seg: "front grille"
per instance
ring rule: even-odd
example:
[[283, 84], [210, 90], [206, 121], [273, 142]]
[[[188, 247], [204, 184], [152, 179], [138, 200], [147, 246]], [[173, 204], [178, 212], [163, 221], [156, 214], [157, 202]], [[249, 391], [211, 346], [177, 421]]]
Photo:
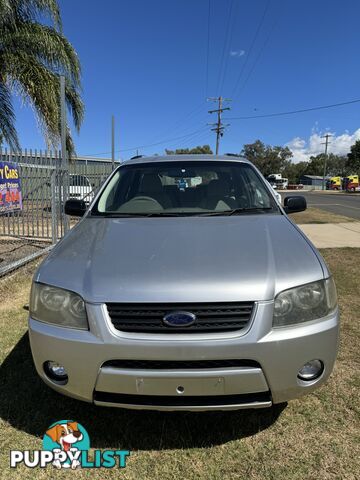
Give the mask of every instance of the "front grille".
[[255, 404], [271, 401], [271, 396], [269, 391], [256, 393], [231, 395], [203, 396], [175, 396], [124, 394], [96, 391], [94, 391], [94, 401], [125, 405], [151, 406], [156, 407], [166, 406], [169, 407], [189, 407], [202, 406], [213, 407], [222, 405], [226, 406], [246, 404]]
[[[107, 307], [113, 326], [118, 330], [126, 332], [163, 333], [169, 334], [174, 333], [195, 333], [222, 332], [242, 330], [248, 326], [251, 318], [254, 306], [254, 302], [237, 302], [232, 303], [192, 304], [187, 303], [179, 304], [138, 304], [116, 303], [108, 303]], [[196, 315], [196, 320], [192, 325], [185, 327], [169, 327], [163, 323], [163, 317], [168, 314], [177, 311], [183, 311], [190, 312]]]
[[247, 367], [250, 368], [261, 368], [260, 364], [253, 360], [236, 359], [224, 360], [185, 360], [181, 361], [165, 360], [139, 360], [118, 359], [106, 361], [101, 367], [110, 367], [122, 369], [133, 369], [144, 370], [151, 369], [149, 370], [170, 369], [215, 369]]

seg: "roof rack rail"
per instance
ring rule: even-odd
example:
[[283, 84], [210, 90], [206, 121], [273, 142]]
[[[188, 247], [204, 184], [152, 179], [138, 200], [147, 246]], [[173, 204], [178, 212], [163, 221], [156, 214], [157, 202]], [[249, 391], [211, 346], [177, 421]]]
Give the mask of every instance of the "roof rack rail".
[[145, 156], [146, 155], [136, 155], [130, 158], [131, 160], [134, 159], [141, 158]]
[[241, 156], [240, 154], [232, 153], [225, 153], [225, 156], [242, 157]]

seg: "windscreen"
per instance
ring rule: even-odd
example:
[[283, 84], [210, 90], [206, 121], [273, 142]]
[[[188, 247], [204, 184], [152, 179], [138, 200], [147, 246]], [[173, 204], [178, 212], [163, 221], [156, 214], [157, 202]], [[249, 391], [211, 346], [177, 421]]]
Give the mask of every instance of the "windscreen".
[[266, 213], [278, 211], [278, 207], [261, 177], [251, 165], [242, 162], [210, 161], [200, 160], [195, 162], [183, 161], [134, 164], [120, 167], [111, 178], [96, 203], [92, 210], [92, 214], [117, 216], [138, 215], [187, 215], [218, 214], [234, 212], [252, 212]]

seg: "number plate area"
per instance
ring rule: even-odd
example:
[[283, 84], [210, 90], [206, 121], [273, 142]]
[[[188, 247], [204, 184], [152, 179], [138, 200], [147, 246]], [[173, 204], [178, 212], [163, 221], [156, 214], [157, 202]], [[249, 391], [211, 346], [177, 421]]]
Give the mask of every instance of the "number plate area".
[[100, 369], [95, 389], [98, 391], [127, 394], [151, 395], [198, 396], [225, 395], [265, 392], [269, 389], [261, 368], [251, 368], [247, 367], [224, 369], [193, 370], [189, 371], [179, 370], [164, 370], [160, 371], [148, 370], [129, 370], [110, 367]]

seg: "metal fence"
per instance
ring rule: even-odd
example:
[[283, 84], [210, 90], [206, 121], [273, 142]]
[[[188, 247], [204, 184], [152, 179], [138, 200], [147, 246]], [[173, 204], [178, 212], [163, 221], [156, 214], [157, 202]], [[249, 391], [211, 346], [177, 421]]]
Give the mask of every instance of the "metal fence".
[[16, 165], [19, 173], [22, 197], [22, 210], [0, 212], [0, 277], [5, 274], [45, 253], [63, 236], [67, 229], [76, 223], [76, 219], [68, 219], [64, 213], [64, 203], [68, 197], [83, 199], [88, 203], [93, 199], [102, 184], [112, 170], [112, 161], [99, 161], [82, 159], [80, 162], [75, 159], [65, 168], [61, 158], [61, 152], [55, 151], [37, 151], [25, 150], [21, 152], [0, 151], [0, 162], [8, 162]]

